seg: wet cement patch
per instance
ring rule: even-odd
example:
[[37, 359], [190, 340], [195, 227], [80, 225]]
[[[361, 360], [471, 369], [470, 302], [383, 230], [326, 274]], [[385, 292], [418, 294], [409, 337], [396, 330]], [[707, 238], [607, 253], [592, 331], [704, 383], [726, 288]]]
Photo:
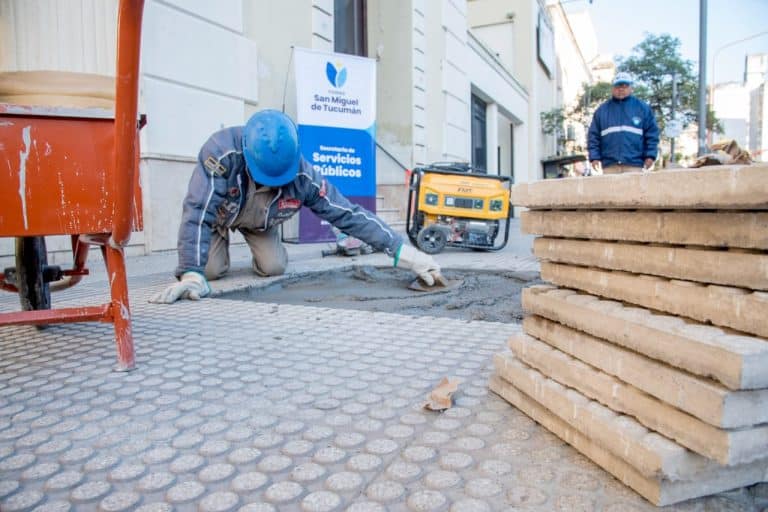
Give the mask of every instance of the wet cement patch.
[[460, 281], [458, 285], [447, 290], [438, 288], [429, 292], [422, 292], [409, 289], [409, 285], [414, 279], [414, 274], [401, 269], [366, 266], [356, 266], [347, 268], [288, 276], [265, 286], [246, 289], [219, 295], [219, 299], [246, 300], [282, 304], [307, 305], [339, 309], [350, 309], [396, 313], [417, 316], [446, 317], [471, 321], [475, 320], [511, 323], [519, 323], [523, 317], [521, 302], [521, 289], [529, 285], [541, 283], [538, 272], [482, 271], [445, 270], [443, 274], [449, 281]]

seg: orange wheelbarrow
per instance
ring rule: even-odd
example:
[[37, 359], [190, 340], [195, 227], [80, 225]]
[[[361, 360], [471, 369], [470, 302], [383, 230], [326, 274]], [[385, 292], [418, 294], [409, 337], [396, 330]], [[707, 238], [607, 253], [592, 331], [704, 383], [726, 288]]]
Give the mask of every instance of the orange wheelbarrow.
[[[141, 197], [138, 179], [138, 131], [142, 125], [137, 114], [139, 60], [143, 0], [121, 0], [119, 4], [116, 75], [114, 86], [109, 78], [71, 73], [27, 72], [0, 74], [0, 221], [0, 237], [15, 237], [15, 266], [0, 273], [0, 288], [20, 295], [21, 311], [0, 314], [0, 326], [27, 324], [39, 325], [87, 321], [113, 322], [117, 352], [117, 370], [130, 370], [135, 362], [123, 247], [130, 240], [131, 230], [142, 230]], [[90, 245], [99, 245], [106, 265], [111, 301], [102, 305], [51, 309], [50, 292], [74, 285], [87, 275], [86, 261]], [[45, 235], [70, 235], [74, 265], [69, 269], [48, 265]]]

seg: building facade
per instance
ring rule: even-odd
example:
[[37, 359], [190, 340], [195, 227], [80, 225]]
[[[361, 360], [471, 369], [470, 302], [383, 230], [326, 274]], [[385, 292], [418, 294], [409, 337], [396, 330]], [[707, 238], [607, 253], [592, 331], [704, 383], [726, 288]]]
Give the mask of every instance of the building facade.
[[[279, 3], [268, 0], [146, 0], [143, 26], [139, 108], [149, 119], [141, 134], [141, 169], [145, 230], [132, 236], [129, 254], [175, 250], [183, 196], [200, 146], [213, 131], [242, 123], [253, 113], [264, 108], [282, 109], [295, 116], [295, 81], [291, 67], [292, 48], [299, 47], [361, 55], [377, 60], [377, 192], [392, 221], [404, 218], [407, 169], [437, 161], [466, 161], [490, 173], [510, 176], [517, 183], [541, 178], [540, 159], [556, 151], [554, 140], [541, 132], [539, 115], [560, 103], [554, 22], [543, 0], [283, 0]], [[0, 0], [0, 72], [39, 69], [85, 72], [114, 76], [115, 38], [117, 0], [72, 0], [65, 3], [54, 1]], [[69, 239], [50, 237], [49, 251], [68, 250]], [[0, 239], [0, 258], [13, 254], [13, 241]]]
[[[550, 0], [548, 8], [553, 24], [555, 36], [555, 50], [557, 57], [556, 92], [556, 102], [567, 110], [572, 110], [577, 104], [586, 84], [593, 84], [594, 80], [590, 63], [597, 55], [597, 40], [590, 16], [586, 10], [567, 12], [559, 0]], [[586, 152], [588, 126], [567, 120], [562, 135], [556, 142], [556, 151], [558, 155], [577, 152]]]
[[723, 133], [713, 137], [713, 141], [719, 138], [735, 139], [742, 147], [748, 150], [756, 161], [768, 161], [768, 99], [765, 94], [768, 82], [768, 54], [753, 54], [745, 56], [744, 78], [742, 82], [731, 82], [715, 84], [712, 93], [712, 107], [723, 128]]

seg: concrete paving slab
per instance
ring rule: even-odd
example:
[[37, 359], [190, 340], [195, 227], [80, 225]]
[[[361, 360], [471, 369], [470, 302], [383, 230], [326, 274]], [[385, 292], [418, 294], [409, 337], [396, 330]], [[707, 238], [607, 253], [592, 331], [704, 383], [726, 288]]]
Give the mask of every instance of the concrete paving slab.
[[714, 379], [730, 389], [760, 389], [768, 387], [768, 344], [760, 338], [734, 334], [715, 327], [687, 321], [678, 317], [660, 314], [642, 308], [628, 307], [618, 302], [602, 300], [592, 295], [545, 285], [527, 287], [523, 292], [523, 305], [526, 311], [600, 338], [697, 375]]
[[723, 250], [638, 243], [628, 243], [551, 238], [542, 237], [534, 240], [534, 254], [541, 259], [556, 263], [570, 264], [612, 270], [620, 270], [633, 273], [659, 276], [703, 283], [724, 285], [764, 291], [768, 290], [768, 253], [763, 251], [743, 250]]
[[[743, 482], [758, 482], [764, 479], [759, 463], [740, 468], [727, 468], [709, 475], [699, 480], [689, 481], [682, 480], [673, 481], [658, 477], [645, 477], [631, 465], [590, 439], [548, 410], [534, 399], [517, 389], [515, 385], [495, 374], [490, 381], [490, 389], [525, 413], [586, 456], [653, 504], [659, 506], [666, 506], [721, 489], [731, 489], [741, 486]], [[690, 502], [683, 508], [688, 508], [695, 502]]]
[[595, 176], [587, 178], [572, 178], [515, 184], [512, 188], [512, 204], [533, 209], [609, 208], [614, 209], [639, 208], [662, 209], [712, 209], [763, 210], [768, 209], [768, 164], [759, 163], [754, 165], [719, 166], [697, 169], [666, 169], [659, 172]]
[[563, 287], [578, 289], [592, 294], [633, 304], [655, 310], [741, 331], [764, 338], [768, 338], [768, 293], [740, 288], [704, 284], [625, 272], [547, 262], [542, 262], [541, 267], [542, 279]]
[[[494, 355], [495, 374], [509, 383], [585, 436], [592, 442], [609, 451], [648, 478], [660, 478], [672, 481], [696, 481], [705, 482], [719, 477], [718, 473], [725, 470], [745, 473], [755, 479], [755, 466], [762, 468], [763, 476], [768, 468], [768, 459], [764, 458], [748, 464], [733, 466], [723, 466], [711, 459], [691, 451], [641, 424], [633, 417], [617, 412], [594, 400], [574, 388], [565, 386], [521, 360], [513, 352], [505, 351]], [[750, 482], [763, 480], [764, 476]]]
[[575, 211], [526, 211], [521, 214], [521, 229], [526, 233], [545, 236], [597, 240], [614, 240], [712, 247], [739, 248], [768, 250], [768, 212], [702, 212], [680, 211], [627, 211], [591, 210]]
[[619, 379], [714, 426], [724, 428], [736, 428], [768, 423], [768, 389], [739, 391], [729, 390], [714, 380], [701, 378], [619, 346], [538, 316], [528, 316], [523, 323], [524, 332], [577, 359]]
[[509, 345], [516, 357], [562, 385], [573, 388], [615, 411], [632, 416], [649, 429], [656, 431], [695, 452], [729, 466], [748, 463], [768, 457], [768, 424], [736, 429], [721, 429], [708, 424], [643, 392], [637, 388], [590, 366], [528, 335], [521, 334], [510, 338]]

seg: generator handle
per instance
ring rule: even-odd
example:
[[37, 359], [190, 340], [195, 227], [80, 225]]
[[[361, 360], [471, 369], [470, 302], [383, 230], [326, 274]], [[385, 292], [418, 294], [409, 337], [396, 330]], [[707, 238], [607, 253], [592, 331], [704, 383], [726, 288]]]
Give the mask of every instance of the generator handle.
[[513, 209], [511, 204], [510, 204], [507, 216], [505, 221], [505, 225], [504, 238], [503, 243], [497, 247], [493, 247], [487, 250], [495, 252], [499, 251], [504, 248], [507, 244], [509, 239], [509, 235], [511, 220], [513, 213]]
[[408, 188], [408, 192], [406, 218], [406, 233], [409, 239], [414, 246], [417, 244], [416, 238], [413, 234], [413, 217], [415, 214], [415, 204], [418, 198], [420, 183], [420, 178], [423, 172], [420, 168], [415, 168], [410, 174], [410, 182]]
[[510, 176], [502, 175], [498, 175], [476, 172], [472, 172], [473, 168], [468, 168], [468, 171], [445, 167], [439, 163], [416, 168], [412, 171], [412, 175], [418, 173], [423, 173], [423, 171], [427, 170], [432, 173], [447, 175], [468, 176], [480, 176], [504, 182], [508, 182], [512, 179]]

